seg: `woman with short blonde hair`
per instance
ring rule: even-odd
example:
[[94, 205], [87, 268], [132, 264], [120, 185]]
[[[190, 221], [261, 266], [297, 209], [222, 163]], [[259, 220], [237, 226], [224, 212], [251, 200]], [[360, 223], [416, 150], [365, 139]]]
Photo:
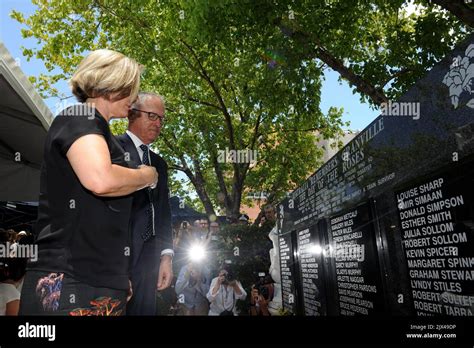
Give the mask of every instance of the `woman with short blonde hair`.
[[121, 99], [128, 96], [134, 101], [138, 95], [139, 87], [139, 80], [142, 67], [135, 61], [118, 52], [105, 49], [101, 49], [93, 52], [83, 60], [74, 74], [70, 81], [72, 92], [80, 102], [84, 102], [89, 98], [94, 98], [100, 96], [111, 98], [114, 94], [116, 99]]
[[130, 245], [128, 229], [132, 203], [131, 193], [146, 187], [154, 187], [159, 177], [154, 167], [132, 165], [124, 151], [113, 137], [108, 124], [112, 118], [125, 118], [138, 93], [141, 67], [136, 61], [120, 53], [109, 50], [98, 50], [90, 53], [79, 65], [70, 82], [73, 93], [81, 104], [71, 106], [60, 113], [52, 123], [45, 141], [44, 156], [41, 175], [38, 217], [35, 229], [37, 235], [38, 253], [37, 261], [29, 263], [20, 303], [20, 314], [35, 315], [121, 315], [129, 298], [131, 286], [128, 275], [129, 249]]

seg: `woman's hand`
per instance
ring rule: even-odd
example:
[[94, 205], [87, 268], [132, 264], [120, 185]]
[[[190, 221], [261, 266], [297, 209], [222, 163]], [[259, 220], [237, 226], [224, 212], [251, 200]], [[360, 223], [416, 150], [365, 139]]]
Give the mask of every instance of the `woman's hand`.
[[158, 172], [157, 172], [155, 167], [152, 166], [143, 165], [139, 166], [139, 169], [146, 179], [146, 182], [150, 183], [145, 187], [151, 187], [152, 189], [156, 188], [156, 187], [158, 180]]

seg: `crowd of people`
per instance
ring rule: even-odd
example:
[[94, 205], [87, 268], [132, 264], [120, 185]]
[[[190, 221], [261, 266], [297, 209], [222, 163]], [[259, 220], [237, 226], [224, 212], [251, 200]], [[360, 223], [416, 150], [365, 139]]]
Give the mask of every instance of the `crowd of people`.
[[[175, 292], [175, 295], [169, 304], [170, 313], [181, 316], [217, 316], [247, 314], [252, 315], [270, 315], [267, 308], [269, 302], [273, 296], [272, 280], [267, 277], [261, 277], [251, 287], [251, 293], [248, 297], [240, 281], [235, 278], [231, 265], [225, 265], [219, 271], [216, 277], [212, 278], [210, 269], [203, 263], [190, 261], [182, 266], [171, 290]], [[11, 229], [0, 229], [0, 244], [7, 248], [9, 253], [6, 258], [0, 258], [0, 315], [18, 315], [22, 287], [27, 265], [27, 259], [16, 255], [17, 246], [24, 244], [34, 244], [34, 238], [31, 234], [24, 231], [18, 233]], [[246, 301], [249, 313], [238, 313], [236, 304], [238, 300]], [[57, 283], [56, 279], [48, 278], [49, 283]]]
[[[250, 297], [242, 284], [235, 276], [233, 264], [223, 264], [220, 269], [210, 270], [208, 260], [192, 260], [191, 250], [196, 246], [200, 246], [207, 254], [212, 253], [211, 241], [213, 236], [218, 233], [219, 227], [215, 222], [210, 223], [206, 220], [196, 220], [191, 222], [185, 221], [175, 228], [174, 247], [177, 257], [177, 274], [171, 296], [167, 296], [167, 300], [162, 303], [160, 314], [166, 314], [190, 316], [195, 315], [270, 315], [267, 308], [273, 297], [273, 281], [269, 275], [265, 276], [260, 275], [250, 287]], [[240, 224], [248, 224], [248, 216], [242, 214], [240, 218]], [[245, 303], [239, 308], [244, 310], [240, 312], [236, 302], [240, 300]], [[207, 255], [212, 257], [216, 255]]]
[[[196, 315], [223, 316], [248, 315], [255, 316], [269, 316], [268, 305], [273, 298], [273, 282], [270, 276], [261, 274], [254, 284], [250, 286], [251, 291], [249, 297], [242, 284], [235, 276], [231, 265], [225, 265], [218, 271], [217, 276], [211, 279], [210, 272], [208, 268], [203, 264], [195, 262], [190, 262], [181, 268], [174, 287], [176, 295], [174, 302], [170, 307], [177, 309], [173, 314], [188, 316]], [[246, 312], [238, 311], [237, 300], [245, 301], [243, 308], [249, 308]]]

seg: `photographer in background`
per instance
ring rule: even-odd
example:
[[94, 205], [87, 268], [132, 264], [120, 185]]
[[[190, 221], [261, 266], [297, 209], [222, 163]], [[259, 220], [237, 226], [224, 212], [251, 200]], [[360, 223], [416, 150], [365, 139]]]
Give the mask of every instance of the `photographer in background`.
[[245, 300], [247, 294], [239, 281], [234, 278], [232, 270], [228, 267], [220, 269], [218, 277], [217, 277], [212, 280], [209, 292], [208, 291], [207, 297], [210, 303], [210, 307], [209, 316], [233, 316], [237, 315], [236, 308], [236, 300]]
[[259, 273], [259, 278], [257, 282], [252, 287], [250, 299], [250, 307], [249, 314], [252, 316], [270, 316], [268, 309], [268, 304], [273, 298], [273, 294], [274, 292], [272, 280], [270, 276], [265, 276], [265, 273]]
[[179, 315], [192, 316], [192, 315], [203, 316], [207, 315], [209, 310], [209, 304], [206, 297], [209, 290], [210, 278], [210, 273], [206, 266], [193, 262], [189, 262], [188, 264], [182, 267], [175, 285], [175, 290], [178, 297]]

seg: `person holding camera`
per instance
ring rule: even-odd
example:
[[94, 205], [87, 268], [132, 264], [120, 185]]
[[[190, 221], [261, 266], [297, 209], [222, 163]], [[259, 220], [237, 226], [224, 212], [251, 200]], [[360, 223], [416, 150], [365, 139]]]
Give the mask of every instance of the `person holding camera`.
[[236, 300], [245, 300], [247, 294], [239, 281], [235, 279], [231, 270], [223, 268], [219, 272], [218, 277], [214, 278], [211, 283], [210, 289], [207, 295], [210, 305], [209, 316], [233, 316], [237, 315], [236, 306]]
[[272, 281], [270, 276], [265, 277], [265, 273], [259, 273], [259, 279], [252, 287], [250, 299], [250, 315], [255, 316], [269, 316], [271, 315], [268, 310], [268, 304], [273, 298], [273, 293], [274, 291]]
[[270, 314], [268, 310], [268, 302], [262, 294], [260, 294], [258, 289], [254, 287], [253, 287], [251, 291], [250, 308], [250, 315], [253, 316], [270, 316]]
[[209, 290], [210, 282], [210, 273], [206, 266], [192, 262], [190, 262], [181, 268], [175, 287], [175, 290], [178, 297], [178, 301], [179, 309], [178, 314], [188, 316], [193, 315], [204, 316], [208, 314], [209, 308], [209, 304], [206, 296]]

